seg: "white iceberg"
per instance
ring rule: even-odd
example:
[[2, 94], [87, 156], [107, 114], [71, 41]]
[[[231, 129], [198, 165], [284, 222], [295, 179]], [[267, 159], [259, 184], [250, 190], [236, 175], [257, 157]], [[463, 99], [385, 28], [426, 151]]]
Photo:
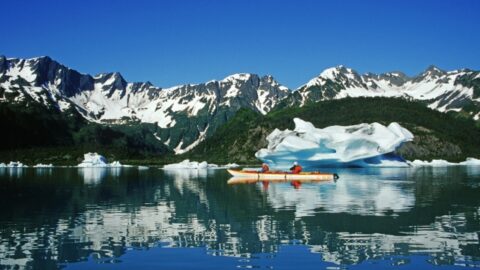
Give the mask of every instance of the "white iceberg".
[[190, 169], [217, 169], [234, 168], [239, 167], [239, 165], [235, 163], [229, 163], [225, 165], [219, 165], [211, 163], [211, 164], [207, 163], [206, 161], [200, 162], [195, 161], [191, 161], [187, 159], [181, 162], [165, 165], [164, 164], [163, 169], [168, 170]]
[[0, 163], [0, 167], [3, 168], [23, 168], [28, 167], [28, 166], [24, 164], [19, 161], [13, 162], [15, 161], [11, 161], [7, 164], [3, 163]]
[[38, 163], [40, 164], [36, 164], [36, 165], [32, 167], [37, 168], [52, 168], [53, 166], [53, 164], [48, 164]]
[[88, 153], [84, 154], [84, 160], [76, 167], [83, 168], [112, 168], [121, 167], [125, 167], [128, 165], [122, 165], [119, 161], [115, 161], [111, 163], [108, 163], [106, 158], [96, 153]]
[[465, 159], [467, 160], [459, 163], [460, 165], [469, 166], [480, 166], [480, 160], [478, 159], [469, 157], [469, 158]]
[[415, 167], [427, 167], [425, 166], [432, 167], [436, 167], [457, 166], [480, 166], [480, 161], [479, 159], [468, 157], [465, 161], [457, 163], [449, 162], [445, 160], [439, 159], [434, 159], [431, 161], [427, 161], [417, 160], [407, 162], [412, 166]]
[[187, 159], [181, 162], [165, 165], [164, 164], [163, 169], [168, 170], [188, 169], [203, 169], [216, 168], [219, 166], [215, 164], [209, 164], [205, 161], [201, 162], [191, 161]]
[[407, 162], [412, 166], [415, 167], [429, 166], [432, 167], [441, 167], [457, 165], [459, 164], [449, 162], [445, 160], [439, 159], [434, 159], [432, 161], [428, 161], [416, 160]]
[[240, 167], [240, 165], [235, 163], [229, 163], [225, 165], [221, 165], [220, 167], [223, 168], [236, 168]]
[[254, 156], [276, 168], [288, 168], [295, 160], [305, 167], [367, 167], [371, 166], [390, 167], [408, 167], [407, 161], [393, 153], [402, 143], [413, 140], [413, 133], [394, 122], [387, 127], [377, 123], [346, 126], [332, 126], [321, 129], [315, 127], [310, 123], [295, 117], [295, 130], [281, 130], [276, 129], [267, 136], [268, 148], [258, 150]]

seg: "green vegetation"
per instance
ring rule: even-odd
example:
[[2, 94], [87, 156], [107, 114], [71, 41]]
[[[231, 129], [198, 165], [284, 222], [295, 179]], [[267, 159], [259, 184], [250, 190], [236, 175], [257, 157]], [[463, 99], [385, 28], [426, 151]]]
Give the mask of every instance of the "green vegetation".
[[41, 162], [62, 165], [77, 164], [82, 158], [84, 153], [94, 151], [102, 154], [110, 160], [117, 160], [129, 164], [162, 164], [176, 162], [188, 158], [193, 160], [213, 162], [220, 164], [231, 162], [244, 163], [259, 163], [253, 155], [257, 150], [267, 146], [266, 136], [275, 129], [294, 128], [293, 118], [297, 117], [311, 122], [318, 128], [334, 125], [348, 125], [377, 122], [387, 125], [392, 122], [398, 122], [415, 134], [415, 140], [404, 145], [398, 152], [406, 158], [429, 160], [435, 158], [440, 158], [455, 161], [463, 160], [467, 157], [480, 157], [480, 129], [473, 120], [464, 117], [457, 113], [443, 113], [429, 109], [422, 103], [392, 98], [345, 98], [347, 99], [325, 101], [308, 104], [302, 108], [290, 107], [279, 108], [264, 116], [246, 109], [241, 110], [225, 124], [218, 127], [217, 131], [193, 150], [183, 155], [175, 155], [153, 135], [162, 132], [156, 125], [135, 123], [116, 125], [101, 125], [87, 122], [73, 110], [67, 113], [61, 113], [53, 108], [49, 109], [39, 106], [25, 106], [0, 104], [0, 118], [2, 122], [0, 153], [0, 162], [19, 160], [30, 165]]
[[157, 128], [156, 125], [135, 123], [119, 125], [102, 125], [86, 121], [73, 109], [65, 113], [61, 113], [55, 108], [48, 108], [31, 102], [16, 105], [0, 103], [0, 116], [2, 128], [0, 135], [0, 162], [7, 162], [11, 160], [19, 160], [25, 163], [30, 164], [45, 162], [61, 165], [69, 165], [78, 163], [86, 152], [96, 152], [101, 153], [111, 160], [132, 160], [133, 164], [137, 160], [153, 159], [167, 155], [171, 151], [153, 136]]
[[274, 129], [294, 128], [293, 118], [298, 117], [304, 120], [312, 122], [316, 127], [321, 128], [332, 125], [348, 125], [377, 122], [387, 125], [392, 122], [398, 122], [415, 134], [415, 141], [406, 144], [399, 151], [406, 159], [427, 159], [440, 158], [455, 161], [463, 160], [467, 157], [480, 157], [480, 129], [476, 127], [473, 120], [460, 117], [453, 113], [446, 114], [429, 109], [421, 103], [392, 98], [347, 98], [345, 99], [324, 101], [307, 105], [301, 108], [293, 107], [274, 110], [265, 117], [246, 110], [239, 111], [233, 119], [218, 130], [215, 134], [186, 155], [192, 159], [200, 159], [204, 158], [208, 161], [220, 163], [229, 162], [258, 162], [253, 155], [259, 148], [266, 147], [267, 143], [265, 137]]

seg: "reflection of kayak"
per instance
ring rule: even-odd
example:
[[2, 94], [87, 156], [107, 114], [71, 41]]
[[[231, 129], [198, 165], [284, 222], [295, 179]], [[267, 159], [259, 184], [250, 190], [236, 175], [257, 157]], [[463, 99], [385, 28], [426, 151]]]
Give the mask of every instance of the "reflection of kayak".
[[328, 181], [333, 179], [333, 178], [328, 180], [322, 179], [323, 180], [307, 179], [296, 180], [276, 179], [267, 179], [247, 178], [237, 177], [233, 177], [226, 183], [231, 184], [250, 184], [262, 182], [266, 182], [275, 184], [276, 183], [289, 183], [293, 182], [310, 183], [327, 183], [330, 182]]
[[303, 172], [298, 174], [294, 174], [282, 172], [269, 172], [263, 173], [256, 171], [249, 171], [231, 170], [229, 169], [228, 171], [232, 176], [244, 179], [270, 180], [301, 180], [299, 181], [306, 180], [334, 180], [338, 178], [338, 175], [333, 173], [309, 172]]

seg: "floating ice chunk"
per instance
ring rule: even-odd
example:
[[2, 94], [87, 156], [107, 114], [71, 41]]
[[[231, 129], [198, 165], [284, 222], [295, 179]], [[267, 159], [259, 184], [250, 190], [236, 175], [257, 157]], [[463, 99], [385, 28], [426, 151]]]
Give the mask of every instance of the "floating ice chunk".
[[449, 162], [445, 160], [439, 159], [433, 159], [432, 161], [428, 161], [416, 160], [408, 162], [410, 165], [415, 167], [422, 166], [440, 167], [457, 165], [459, 164]]
[[434, 167], [457, 166], [480, 166], [480, 161], [479, 159], [468, 157], [465, 161], [457, 163], [449, 162], [445, 160], [439, 159], [435, 159], [431, 161], [427, 161], [417, 160], [407, 162], [412, 166], [415, 167], [421, 167], [425, 166]]
[[138, 169], [141, 170], [147, 170], [150, 168], [147, 166], [138, 166]]
[[201, 162], [191, 161], [187, 159], [181, 162], [165, 165], [164, 165], [163, 169], [169, 170], [186, 169], [205, 169], [218, 168], [218, 165], [214, 164], [209, 164], [205, 161]]
[[113, 162], [107, 165], [109, 165], [109, 167], [122, 167], [125, 165], [122, 165], [119, 161], [115, 161]]
[[21, 168], [28, 167], [28, 166], [24, 164], [19, 161], [14, 162], [14, 161], [9, 162], [11, 163], [5, 164], [3, 162], [1, 166], [0, 164], [0, 167], [15, 168]]
[[225, 165], [221, 165], [220, 167], [225, 168], [237, 168], [241, 166], [235, 163], [229, 163]]
[[168, 170], [189, 169], [219, 169], [232, 168], [239, 167], [239, 165], [235, 163], [229, 163], [225, 165], [210, 164], [205, 161], [201, 162], [191, 161], [187, 159], [181, 162], [165, 165], [164, 165], [163, 169]]
[[32, 167], [37, 168], [52, 168], [53, 166], [53, 164], [46, 164], [38, 163], [40, 164], [36, 164], [36, 165]]
[[77, 166], [80, 167], [108, 167], [107, 160], [106, 158], [96, 153], [87, 153], [85, 154], [84, 155], [84, 160]]
[[108, 163], [106, 158], [96, 153], [88, 153], [84, 154], [84, 160], [76, 167], [83, 168], [112, 168], [123, 167], [127, 167], [130, 165], [122, 165], [119, 161], [115, 161], [111, 163]]
[[480, 166], [480, 160], [478, 159], [469, 157], [469, 158], [465, 159], [467, 160], [459, 163], [460, 165], [471, 166]]
[[353, 125], [349, 126], [332, 126], [321, 129], [315, 128], [312, 123], [294, 118], [295, 129], [281, 131], [277, 129], [267, 136], [268, 148], [257, 150], [256, 157], [276, 168], [288, 168], [295, 160], [305, 167], [363, 167], [374, 166], [389, 167], [408, 166], [404, 159], [393, 153], [402, 143], [413, 140], [413, 134], [396, 123], [392, 123], [386, 127], [378, 123]]

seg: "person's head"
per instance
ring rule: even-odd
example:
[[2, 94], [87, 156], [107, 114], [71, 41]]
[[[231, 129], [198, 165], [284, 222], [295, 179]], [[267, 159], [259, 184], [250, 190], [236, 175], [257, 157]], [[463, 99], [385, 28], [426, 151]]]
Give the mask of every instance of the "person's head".
[[262, 163], [262, 166], [267, 166], [267, 164], [266, 163]]
[[298, 165], [298, 162], [296, 161], [294, 161], [293, 164], [293, 165], [297, 166], [295, 165]]

